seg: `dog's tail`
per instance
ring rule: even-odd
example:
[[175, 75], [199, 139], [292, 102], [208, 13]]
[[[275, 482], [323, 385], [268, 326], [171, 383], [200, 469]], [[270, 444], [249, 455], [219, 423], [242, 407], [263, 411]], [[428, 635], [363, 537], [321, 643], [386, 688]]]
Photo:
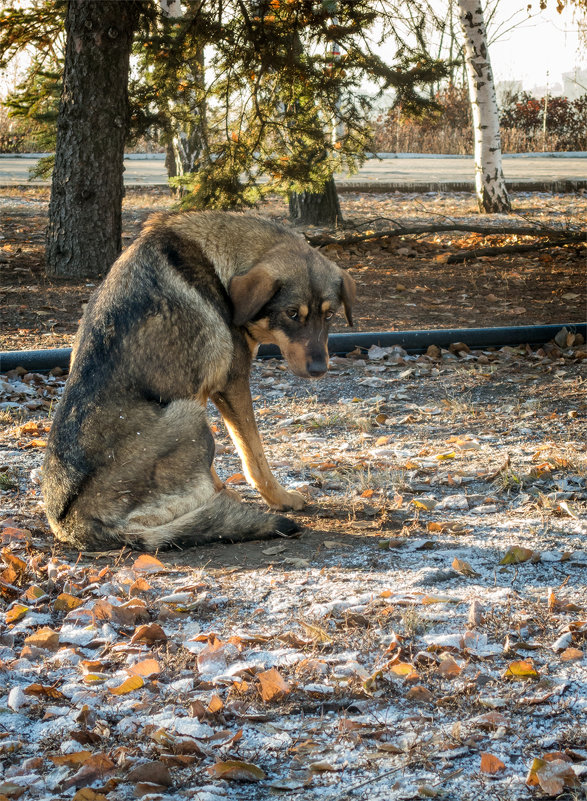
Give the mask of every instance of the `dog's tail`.
[[159, 522], [144, 508], [142, 514], [136, 514], [139, 510], [113, 525], [80, 513], [73, 507], [63, 520], [48, 519], [56, 538], [71, 546], [85, 550], [100, 550], [115, 549], [125, 545], [142, 550], [152, 551], [173, 547], [189, 547], [218, 542], [230, 543], [281, 536], [285, 537], [294, 535], [304, 528], [295, 521], [282, 515], [265, 512], [252, 505], [240, 502], [223, 489], [206, 498], [203, 503], [177, 517]]
[[158, 548], [175, 547], [189, 547], [218, 542], [232, 543], [257, 539], [265, 539], [277, 536], [291, 536], [299, 532], [302, 528], [296, 521], [281, 515], [264, 512], [255, 507], [238, 501], [224, 490], [213, 495], [206, 503], [162, 525], [134, 530], [132, 526], [125, 532], [125, 540], [132, 541], [146, 550], [152, 551]]

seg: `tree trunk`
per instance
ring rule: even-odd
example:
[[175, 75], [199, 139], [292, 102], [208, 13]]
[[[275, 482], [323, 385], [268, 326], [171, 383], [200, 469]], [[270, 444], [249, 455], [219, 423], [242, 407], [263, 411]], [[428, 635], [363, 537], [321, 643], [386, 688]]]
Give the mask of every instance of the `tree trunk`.
[[458, 0], [461, 25], [464, 37], [464, 48], [473, 121], [475, 148], [475, 181], [477, 198], [480, 211], [489, 213], [509, 212], [511, 208], [502, 170], [501, 145], [497, 102], [487, 43], [486, 29], [480, 0]]
[[53, 275], [83, 277], [104, 275], [121, 251], [121, 209], [123, 193], [123, 166], [124, 146], [129, 118], [127, 90], [130, 51], [141, 5], [133, 0], [69, 0], [66, 19], [67, 42], [62, 96], [59, 109], [56, 150], [46, 243], [47, 272]]
[[298, 224], [325, 226], [336, 226], [341, 223], [343, 219], [337, 192], [333, 176], [326, 184], [323, 192], [319, 193], [307, 192], [309, 191], [299, 193], [293, 192], [289, 195], [289, 211], [291, 221]]

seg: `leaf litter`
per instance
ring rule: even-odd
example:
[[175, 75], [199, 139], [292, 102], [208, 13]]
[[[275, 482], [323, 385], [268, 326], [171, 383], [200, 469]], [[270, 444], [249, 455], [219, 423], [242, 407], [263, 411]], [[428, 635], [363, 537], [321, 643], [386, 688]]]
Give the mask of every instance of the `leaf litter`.
[[[393, 347], [333, 360], [332, 373], [315, 386], [296, 380], [278, 360], [255, 365], [253, 389], [267, 452], [280, 481], [307, 494], [310, 509], [299, 517], [311, 530], [296, 541], [230, 545], [154, 554], [110, 553], [82, 557], [53, 545], [48, 534], [37, 482], [44, 449], [26, 444], [51, 426], [50, 411], [63, 388], [64, 377], [9, 373], [0, 384], [7, 423], [2, 430], [2, 474], [12, 478], [2, 491], [0, 594], [4, 611], [0, 631], [0, 712], [1, 798], [148, 798], [255, 799], [272, 791], [293, 799], [385, 798], [477, 799], [491, 792], [503, 800], [555, 795], [584, 787], [587, 774], [587, 618], [586, 481], [584, 367], [581, 348], [531, 350], [521, 347], [456, 355], [449, 351], [414, 357]], [[220, 421], [214, 417], [218, 442], [217, 471], [226, 478], [239, 472], [239, 463]], [[373, 364], [381, 367], [375, 387], [367, 382]], [[254, 492], [244, 485], [238, 492], [254, 502]]]
[[[585, 534], [587, 499], [584, 345], [566, 335], [540, 349], [520, 347], [475, 352], [460, 346], [413, 357], [396, 346], [334, 359], [330, 375], [315, 385], [296, 380], [278, 360], [255, 364], [252, 389], [267, 453], [279, 481], [306, 494], [309, 505], [298, 517], [309, 529], [298, 540], [229, 545], [142, 555], [126, 551], [80, 556], [55, 545], [49, 536], [38, 486], [44, 445], [65, 376], [13, 372], [0, 377], [0, 561], [0, 798], [122, 800], [136, 797], [247, 801], [274, 794], [294, 799], [478, 799], [492, 794], [506, 801], [581, 792], [587, 778], [587, 553]], [[238, 482], [242, 468], [220, 420], [210, 408], [218, 445], [216, 468], [248, 502], [257, 502], [254, 491]]]

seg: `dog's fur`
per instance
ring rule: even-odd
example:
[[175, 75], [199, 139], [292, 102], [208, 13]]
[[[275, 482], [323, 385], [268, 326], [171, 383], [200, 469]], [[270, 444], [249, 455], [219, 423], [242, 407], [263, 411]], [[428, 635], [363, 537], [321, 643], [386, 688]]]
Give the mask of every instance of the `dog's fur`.
[[86, 307], [73, 351], [70, 375], [50, 432], [43, 474], [43, 491], [50, 525], [56, 537], [76, 547], [92, 550], [130, 545], [150, 550], [171, 545], [195, 545], [220, 540], [235, 541], [290, 534], [300, 530], [293, 520], [240, 503], [221, 483], [212, 466], [215, 445], [203, 411], [209, 397], [218, 407], [242, 459], [246, 476], [273, 509], [302, 509], [303, 495], [282, 489], [269, 469], [254, 418], [249, 382], [251, 359], [260, 342], [277, 343], [294, 374], [314, 378], [326, 372], [328, 320], [342, 303], [349, 325], [355, 291], [353, 279], [287, 228], [257, 216], [222, 212], [187, 213], [154, 216], [137, 241], [119, 258]]

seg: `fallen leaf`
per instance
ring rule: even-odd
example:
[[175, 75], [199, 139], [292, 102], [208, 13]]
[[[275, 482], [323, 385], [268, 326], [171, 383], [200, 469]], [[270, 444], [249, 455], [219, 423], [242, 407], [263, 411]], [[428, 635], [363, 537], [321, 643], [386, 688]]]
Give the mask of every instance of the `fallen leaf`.
[[145, 782], [166, 787], [172, 786], [172, 780], [168, 769], [161, 761], [150, 761], [138, 765], [132, 768], [126, 776], [126, 781], [139, 782]]
[[59, 633], [48, 627], [42, 627], [32, 634], [25, 638], [25, 644], [31, 646], [52, 651], [59, 649]]
[[167, 636], [161, 626], [155, 622], [150, 624], [144, 624], [138, 627], [131, 638], [131, 644], [142, 642], [149, 644], [156, 642], [163, 642], [167, 640]]
[[117, 695], [124, 695], [139, 689], [144, 686], [144, 679], [139, 675], [133, 675], [123, 681], [121, 685], [110, 689], [110, 693]]
[[511, 546], [506, 552], [506, 553], [499, 563], [501, 565], [518, 564], [530, 560], [534, 554], [533, 550], [520, 546]]
[[143, 554], [135, 560], [131, 568], [136, 572], [147, 574], [160, 572], [166, 569], [162, 562], [156, 558], [148, 554]]
[[584, 655], [583, 651], [573, 647], [569, 647], [563, 651], [560, 655], [561, 661], [577, 661], [583, 659]]
[[510, 663], [503, 675], [504, 678], [524, 679], [533, 678], [538, 678], [539, 676], [531, 660], [520, 660]]
[[136, 663], [128, 668], [128, 673], [132, 675], [141, 676], [147, 678], [159, 674], [161, 670], [159, 662], [155, 659], [149, 658]]
[[476, 571], [475, 571], [469, 563], [463, 560], [459, 559], [455, 557], [451, 565], [454, 570], [463, 575], [467, 577], [475, 577], [481, 575]]
[[481, 760], [480, 769], [482, 773], [493, 775], [504, 771], [506, 767], [504, 762], [496, 756], [486, 752], [481, 752]]
[[257, 674], [257, 678], [260, 683], [260, 693], [263, 700], [267, 702], [277, 699], [290, 692], [290, 687], [287, 681], [285, 681], [279, 672], [275, 667], [266, 671]]
[[13, 624], [17, 622], [22, 619], [26, 615], [30, 608], [21, 604], [16, 604], [7, 611], [5, 616], [5, 620], [7, 624]]
[[57, 766], [65, 765], [69, 767], [77, 767], [83, 764], [92, 756], [92, 752], [88, 750], [83, 750], [81, 751], [73, 752], [63, 755], [49, 756], [49, 759]]
[[329, 644], [333, 641], [324, 628], [300, 619], [298, 622], [304, 629], [307, 635], [311, 637], [315, 642], [319, 642], [325, 644]]
[[55, 611], [71, 611], [77, 608], [83, 604], [83, 600], [67, 593], [61, 593], [55, 600], [53, 607]]
[[60, 700], [65, 699], [66, 696], [60, 691], [53, 686], [49, 685], [50, 686], [34, 683], [25, 688], [24, 691], [25, 695], [31, 695], [40, 698], [48, 698], [54, 700]]
[[445, 678], [452, 679], [460, 675], [462, 669], [450, 654], [445, 654], [441, 656], [441, 661], [439, 662], [438, 669], [439, 673]]
[[108, 774], [112, 772], [117, 768], [115, 764], [105, 753], [96, 753], [87, 759], [77, 773], [72, 777], [62, 782], [60, 787], [61, 791], [73, 787], [79, 788], [82, 785], [88, 785], [99, 779], [103, 779]]
[[534, 786], [538, 785], [547, 795], [556, 796], [562, 793], [565, 787], [571, 788], [575, 788], [580, 786], [579, 780], [572, 767], [569, 763], [561, 759], [550, 760], [535, 758], [531, 766], [525, 783], [530, 786]]
[[254, 764], [241, 761], [232, 760], [228, 761], [219, 762], [205, 769], [215, 778], [235, 781], [248, 782], [256, 782], [264, 779], [266, 775], [264, 771]]

